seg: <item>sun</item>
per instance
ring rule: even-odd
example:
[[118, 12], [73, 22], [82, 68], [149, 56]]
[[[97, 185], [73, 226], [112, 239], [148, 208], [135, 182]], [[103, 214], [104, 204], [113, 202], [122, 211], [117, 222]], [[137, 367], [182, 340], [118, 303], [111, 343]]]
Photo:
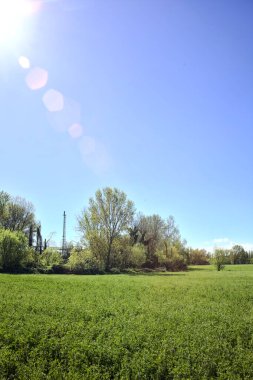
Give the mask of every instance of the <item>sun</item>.
[[0, 44], [7, 43], [14, 38], [18, 37], [22, 30], [22, 26], [27, 16], [34, 12], [39, 5], [39, 1], [21, 0], [0, 0]]

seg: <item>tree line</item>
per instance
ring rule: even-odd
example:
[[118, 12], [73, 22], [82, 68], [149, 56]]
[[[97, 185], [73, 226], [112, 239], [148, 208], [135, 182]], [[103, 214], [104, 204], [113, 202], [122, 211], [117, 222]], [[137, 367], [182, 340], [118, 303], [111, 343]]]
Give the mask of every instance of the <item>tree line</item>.
[[[129, 200], [124, 192], [116, 188], [107, 187], [101, 190], [97, 190], [94, 196], [89, 199], [88, 205], [80, 214], [77, 221], [77, 227], [81, 234], [80, 242], [76, 244], [69, 243], [67, 251], [62, 253], [60, 249], [49, 248], [47, 240], [42, 239], [40, 223], [36, 221], [34, 205], [20, 197], [14, 197], [4, 191], [0, 191], [0, 268], [4, 271], [21, 271], [51, 273], [102, 273], [106, 272], [117, 273], [134, 270], [161, 270], [175, 271], [186, 270], [188, 265], [209, 264], [212, 256], [203, 249], [193, 249], [186, 246], [186, 241], [182, 238], [174, 217], [170, 215], [165, 219], [158, 214], [148, 215], [137, 213], [133, 202]], [[242, 247], [236, 246], [233, 250], [222, 255], [223, 261], [229, 257], [230, 263], [243, 263], [250, 262], [250, 254], [244, 251]]]

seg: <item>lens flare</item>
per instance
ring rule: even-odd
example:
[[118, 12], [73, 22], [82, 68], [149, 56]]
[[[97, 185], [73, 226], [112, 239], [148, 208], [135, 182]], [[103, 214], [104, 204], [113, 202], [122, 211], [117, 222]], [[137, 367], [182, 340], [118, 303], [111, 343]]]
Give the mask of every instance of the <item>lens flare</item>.
[[30, 71], [26, 77], [26, 83], [28, 87], [32, 90], [38, 90], [46, 86], [46, 85], [48, 81], [48, 72], [44, 69], [37, 67], [36, 67], [31, 70]]
[[82, 136], [83, 132], [83, 129], [81, 125], [77, 123], [74, 124], [73, 124], [68, 128], [68, 132], [70, 136], [74, 139], [76, 139]]
[[49, 112], [58, 112], [63, 110], [64, 106], [64, 98], [62, 94], [58, 91], [53, 89], [49, 89], [44, 95], [42, 99], [45, 106]]
[[23, 56], [20, 56], [18, 60], [18, 61], [20, 65], [23, 69], [29, 69], [31, 66], [30, 61], [27, 57]]

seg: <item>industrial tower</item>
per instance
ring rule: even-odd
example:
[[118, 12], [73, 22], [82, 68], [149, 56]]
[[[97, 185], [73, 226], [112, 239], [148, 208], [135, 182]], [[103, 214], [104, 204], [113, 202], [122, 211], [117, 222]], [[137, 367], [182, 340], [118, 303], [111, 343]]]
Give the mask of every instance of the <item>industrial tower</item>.
[[64, 258], [67, 254], [67, 250], [66, 235], [66, 213], [64, 210], [63, 219], [63, 228], [62, 245], [62, 255]]

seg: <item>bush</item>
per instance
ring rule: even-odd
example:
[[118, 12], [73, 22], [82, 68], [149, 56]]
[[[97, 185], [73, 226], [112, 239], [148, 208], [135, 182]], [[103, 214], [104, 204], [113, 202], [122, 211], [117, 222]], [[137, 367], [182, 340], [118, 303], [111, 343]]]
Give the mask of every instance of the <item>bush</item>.
[[220, 271], [224, 269], [225, 265], [224, 265], [226, 261], [226, 257], [223, 249], [216, 249], [214, 255], [213, 259], [213, 263], [218, 271]]
[[141, 244], [137, 244], [132, 247], [131, 246], [130, 259], [129, 257], [130, 265], [131, 267], [140, 268], [146, 261], [146, 256], [145, 247]]
[[176, 257], [178, 258], [169, 259], [163, 263], [167, 271], [173, 272], [186, 271], [187, 269], [187, 265], [184, 260], [184, 259], [180, 257]]
[[121, 272], [125, 274], [137, 274], [138, 273], [137, 270], [136, 270], [132, 268], [126, 268], [121, 271]]
[[165, 267], [167, 271], [176, 272], [181, 271], [185, 271], [188, 269], [186, 260], [185, 259], [180, 252], [176, 247], [171, 247], [168, 254], [167, 255], [161, 250], [156, 253], [160, 267]]
[[50, 248], [45, 249], [41, 255], [40, 256], [39, 261], [42, 266], [47, 267], [51, 267], [55, 265], [60, 265], [63, 261], [63, 259], [60, 253], [60, 252], [53, 248], [52, 248], [48, 247]]
[[26, 255], [22, 263], [23, 265], [27, 270], [29, 272], [30, 270], [33, 271], [33, 269], [38, 267], [39, 257], [40, 256], [38, 252], [35, 251], [33, 247], [28, 247]]
[[210, 258], [206, 250], [202, 249], [189, 249], [188, 258], [188, 263], [191, 265], [208, 265], [210, 264], [209, 260]]
[[103, 271], [103, 268], [100, 267], [99, 262], [92, 254], [89, 250], [81, 250], [73, 249], [70, 254], [70, 256], [68, 260], [68, 265], [70, 269], [71, 272], [77, 274], [95, 274], [99, 273]]
[[50, 270], [47, 270], [48, 275], [49, 274], [51, 273], [58, 274], [70, 274], [72, 273], [68, 265], [64, 264], [60, 264], [56, 265], [53, 265], [50, 272]]
[[20, 271], [28, 255], [29, 251], [28, 245], [28, 241], [25, 235], [21, 232], [12, 231], [5, 229], [0, 229], [0, 264], [3, 270], [3, 271], [14, 272]]
[[121, 270], [127, 267], [129, 267], [130, 263], [131, 250], [132, 248], [130, 244], [130, 240], [128, 236], [121, 236], [119, 237], [114, 239], [112, 246], [110, 264], [111, 267], [110, 270], [111, 272], [111, 268], [119, 268]]
[[166, 272], [167, 271], [165, 266], [161, 266], [163, 267], [157, 267], [156, 270], [158, 272]]
[[119, 268], [111, 268], [110, 271], [111, 274], [120, 274], [121, 272]]

